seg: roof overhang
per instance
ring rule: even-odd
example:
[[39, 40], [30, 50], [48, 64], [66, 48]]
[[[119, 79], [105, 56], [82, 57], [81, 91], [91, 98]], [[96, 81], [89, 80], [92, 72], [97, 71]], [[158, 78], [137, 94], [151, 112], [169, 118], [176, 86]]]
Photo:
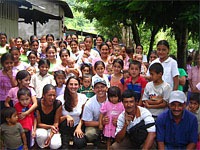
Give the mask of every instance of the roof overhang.
[[19, 8], [19, 18], [23, 18], [25, 23], [29, 23], [32, 24], [32, 22], [40, 22], [42, 24], [46, 23], [50, 20], [48, 19], [58, 20], [62, 20], [62, 17], [58, 16], [57, 16], [43, 12], [36, 9], [31, 9]]

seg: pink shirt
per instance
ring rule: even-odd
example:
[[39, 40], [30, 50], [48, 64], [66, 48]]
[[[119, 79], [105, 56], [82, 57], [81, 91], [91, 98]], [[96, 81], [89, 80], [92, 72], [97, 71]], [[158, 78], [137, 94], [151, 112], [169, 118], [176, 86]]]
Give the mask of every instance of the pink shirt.
[[[191, 82], [194, 88], [196, 87], [196, 86], [200, 81], [200, 67], [195, 66], [193, 67], [192, 68], [188, 70], [188, 80], [191, 80]], [[191, 91], [191, 87], [189, 87], [189, 91]]]
[[[9, 90], [12, 88], [11, 82], [8, 76], [3, 74], [2, 70], [0, 70], [0, 101], [5, 101], [7, 95]], [[13, 72], [13, 76], [15, 79], [15, 75]]]
[[115, 137], [115, 133], [116, 127], [113, 125], [112, 120], [114, 118], [118, 118], [119, 115], [124, 111], [124, 107], [122, 103], [123, 102], [120, 102], [116, 104], [111, 103], [110, 101], [106, 101], [101, 107], [100, 112], [106, 116], [110, 117], [109, 118], [109, 124], [105, 125], [104, 128], [103, 132], [104, 136], [109, 137], [113, 137], [113, 138]]
[[[10, 97], [13, 102], [13, 106], [14, 105], [18, 102], [17, 93], [19, 89], [19, 87], [14, 87], [10, 89], [7, 95], [9, 97]], [[36, 94], [33, 88], [29, 87], [29, 89], [31, 92], [31, 96], [36, 96]]]

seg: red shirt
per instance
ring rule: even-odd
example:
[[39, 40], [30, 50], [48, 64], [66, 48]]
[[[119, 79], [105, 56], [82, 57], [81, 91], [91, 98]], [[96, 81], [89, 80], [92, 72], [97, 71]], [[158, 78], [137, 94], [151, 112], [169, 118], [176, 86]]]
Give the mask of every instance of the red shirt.
[[[34, 112], [32, 112], [23, 119], [19, 119], [18, 121], [22, 126], [23, 128], [28, 130], [31, 131], [33, 126], [34, 116]], [[31, 109], [29, 108], [33, 105], [31, 104], [30, 103], [28, 107], [26, 107], [22, 106], [18, 101], [15, 105], [15, 108], [18, 114], [22, 112], [27, 111], [27, 109]]]
[[[135, 83], [133, 85], [132, 81], [132, 77], [130, 77], [125, 81], [126, 89], [131, 89], [137, 92], [140, 90], [140, 93], [143, 94], [144, 90], [145, 87], [147, 83], [146, 79], [140, 76], [139, 76]], [[138, 89], [139, 88], [141, 89]]]

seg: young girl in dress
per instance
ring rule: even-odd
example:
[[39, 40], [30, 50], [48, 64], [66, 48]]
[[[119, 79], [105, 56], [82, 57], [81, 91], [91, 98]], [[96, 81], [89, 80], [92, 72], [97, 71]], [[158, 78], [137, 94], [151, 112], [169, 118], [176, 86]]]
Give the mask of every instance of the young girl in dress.
[[58, 97], [60, 95], [64, 94], [65, 87], [67, 86], [65, 84], [66, 80], [65, 82], [66, 76], [66, 75], [64, 71], [62, 70], [57, 70], [59, 71], [55, 71], [54, 74], [54, 78], [56, 82], [56, 96]]
[[115, 59], [113, 62], [113, 71], [114, 73], [110, 76], [108, 78], [110, 82], [111, 87], [112, 86], [116, 86], [119, 87], [122, 92], [124, 91], [124, 84], [125, 86], [124, 81], [123, 74], [122, 72], [124, 64], [123, 60], [122, 60], [118, 58], [119, 59]]
[[10, 107], [11, 106], [9, 104], [12, 99], [13, 105], [14, 107], [17, 102], [18, 102], [17, 93], [20, 88], [24, 88], [25, 87], [29, 88], [29, 89], [31, 92], [31, 99], [33, 104], [29, 110], [25, 112], [22, 112], [19, 116], [20, 119], [22, 119], [26, 116], [28, 115], [36, 109], [37, 105], [36, 93], [35, 92], [33, 88], [31, 87], [29, 87], [30, 82], [31, 78], [30, 74], [26, 70], [22, 70], [17, 73], [16, 78], [18, 85], [17, 87], [14, 87], [10, 89], [7, 95], [6, 102], [5, 100], [5, 105], [6, 107]]
[[8, 92], [11, 88], [16, 86], [17, 84], [16, 80], [15, 79], [16, 74], [13, 73], [12, 69], [14, 65], [14, 58], [12, 54], [8, 53], [4, 53], [1, 58], [1, 64], [3, 68], [4, 69], [0, 70], [0, 107], [2, 110], [5, 106], [4, 105], [6, 97]]
[[92, 86], [94, 86], [94, 84], [95, 80], [99, 79], [104, 80], [106, 81], [108, 89], [110, 87], [110, 83], [108, 79], [107, 75], [104, 74], [105, 69], [105, 65], [103, 61], [97, 61], [94, 65], [94, 70], [96, 73], [92, 78]]
[[[5, 145], [5, 149], [9, 149], [24, 150], [28, 150], [28, 148], [25, 134], [23, 129], [20, 123], [18, 123], [18, 116], [16, 111], [15, 108], [11, 107], [7, 108], [4, 108], [1, 112], [1, 121], [3, 124], [2, 123], [0, 127], [1, 129], [1, 136], [3, 136], [4, 143]], [[2, 146], [1, 149], [4, 149]]]
[[[17, 97], [19, 101], [16, 103], [15, 108], [18, 114], [20, 114], [27, 111], [31, 108], [32, 104], [31, 99], [31, 92], [28, 88], [24, 87], [24, 88], [19, 89], [17, 93]], [[23, 119], [19, 119], [18, 121], [22, 126], [25, 132], [26, 136], [27, 144], [29, 149], [31, 146], [31, 140], [33, 136], [33, 138], [35, 137], [36, 127], [36, 119], [34, 119], [34, 112], [32, 112], [24, 118]], [[32, 132], [32, 137], [31, 135]], [[33, 128], [33, 132], [32, 130]]]
[[[111, 142], [111, 138], [115, 138], [115, 134], [117, 119], [120, 114], [120, 113], [124, 111], [124, 107], [121, 101], [121, 92], [119, 88], [115, 86], [113, 86], [108, 89], [108, 100], [110, 101], [107, 101], [102, 105], [100, 110], [99, 125], [99, 129], [104, 131], [103, 132], [104, 136], [107, 137], [107, 150], [111, 149], [110, 148]], [[106, 115], [109, 119], [109, 123], [104, 126], [103, 125], [103, 117], [105, 117]]]

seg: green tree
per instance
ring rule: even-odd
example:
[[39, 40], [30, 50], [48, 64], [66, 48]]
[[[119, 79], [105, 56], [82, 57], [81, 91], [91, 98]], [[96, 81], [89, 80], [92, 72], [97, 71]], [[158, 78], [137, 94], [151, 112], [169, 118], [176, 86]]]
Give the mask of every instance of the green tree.
[[122, 23], [126, 26], [131, 26], [133, 34], [133, 38], [136, 44], [140, 44], [140, 39], [141, 39], [139, 34], [138, 27], [140, 24], [145, 23], [146, 27], [150, 29], [151, 33], [149, 45], [149, 53], [153, 49], [154, 41], [156, 35], [160, 29], [164, 29], [164, 32], [167, 28], [171, 28], [177, 42], [177, 48], [178, 60], [179, 64], [183, 66], [185, 64], [187, 44], [189, 32], [193, 38], [199, 40], [199, 1], [131, 1], [127, 0], [113, 1], [101, 1], [99, 0], [95, 1], [91, 0], [87, 0], [89, 6], [78, 10], [82, 10], [88, 19], [92, 20], [94, 17], [98, 21], [105, 26], [109, 27], [114, 24], [118, 24]]

